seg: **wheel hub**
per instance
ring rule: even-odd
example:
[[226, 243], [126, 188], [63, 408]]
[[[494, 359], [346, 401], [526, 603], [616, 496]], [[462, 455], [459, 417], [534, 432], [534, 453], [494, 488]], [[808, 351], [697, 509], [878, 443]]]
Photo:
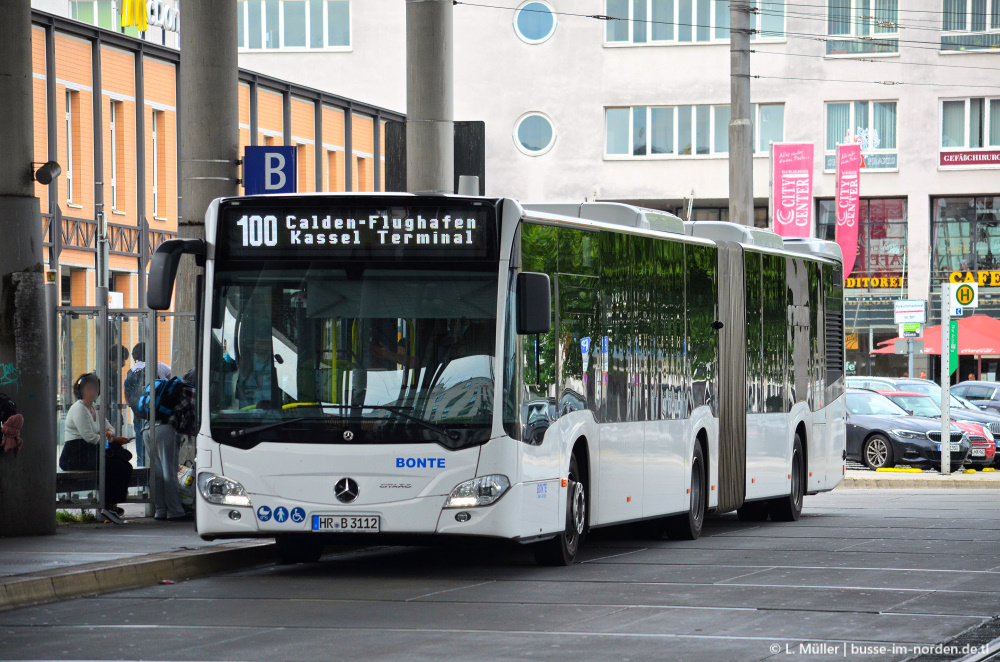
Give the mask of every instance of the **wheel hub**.
[[570, 508], [569, 512], [570, 520], [570, 525], [576, 535], [583, 535], [586, 519], [586, 502], [585, 495], [581, 482], [573, 481], [570, 486], [569, 496], [570, 498]]

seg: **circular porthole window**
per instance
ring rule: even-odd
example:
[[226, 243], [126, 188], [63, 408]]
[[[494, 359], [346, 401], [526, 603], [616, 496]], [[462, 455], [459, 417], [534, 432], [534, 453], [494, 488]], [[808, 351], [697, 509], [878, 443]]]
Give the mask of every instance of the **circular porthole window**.
[[514, 29], [520, 39], [529, 44], [539, 44], [549, 39], [555, 31], [556, 25], [556, 16], [551, 6], [546, 2], [534, 0], [523, 3], [515, 12], [514, 21]]
[[515, 125], [514, 132], [514, 141], [518, 148], [524, 153], [531, 156], [537, 156], [547, 153], [552, 147], [556, 138], [554, 127], [551, 120], [546, 116], [537, 112], [530, 112], [522, 116]]

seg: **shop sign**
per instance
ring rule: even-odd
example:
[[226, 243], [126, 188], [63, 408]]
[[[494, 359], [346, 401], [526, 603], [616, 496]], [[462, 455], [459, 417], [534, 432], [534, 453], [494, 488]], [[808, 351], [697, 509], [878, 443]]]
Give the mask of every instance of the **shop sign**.
[[175, 6], [170, 6], [166, 5], [160, 0], [148, 0], [146, 4], [147, 16], [147, 21], [150, 26], [161, 27], [164, 31], [179, 33], [180, 26], [179, 9]]
[[1000, 287], [1000, 271], [955, 271], [950, 273], [949, 282], [954, 283], [976, 283], [981, 287]]
[[956, 151], [940, 152], [940, 160], [939, 165], [944, 167], [965, 166], [1000, 166], [1000, 150], [970, 150], [968, 151]]
[[[889, 170], [898, 170], [898, 159], [896, 153], [880, 153], [865, 154], [862, 166], [862, 170], [868, 171]], [[826, 154], [824, 161], [824, 171], [832, 173], [836, 171], [837, 158], [836, 154]]]
[[902, 288], [905, 284], [905, 279], [902, 277], [852, 277], [844, 279], [844, 287], [849, 289], [858, 288]]

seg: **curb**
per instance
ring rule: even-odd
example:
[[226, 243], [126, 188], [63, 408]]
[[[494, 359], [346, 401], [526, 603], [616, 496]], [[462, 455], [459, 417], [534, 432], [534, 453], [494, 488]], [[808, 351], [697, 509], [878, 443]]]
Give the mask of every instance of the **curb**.
[[275, 557], [273, 541], [225, 543], [211, 547], [146, 555], [109, 562], [80, 565], [53, 572], [39, 572], [0, 579], [0, 612], [14, 608], [51, 602], [158, 584], [164, 579], [179, 580], [191, 579], [219, 572], [272, 562]]
[[882, 489], [886, 488], [907, 489], [1000, 489], [1000, 480], [994, 480], [974, 479], [976, 480], [954, 478], [950, 479], [937, 479], [931, 480], [916, 478], [864, 478], [846, 477], [838, 487], [845, 489]]

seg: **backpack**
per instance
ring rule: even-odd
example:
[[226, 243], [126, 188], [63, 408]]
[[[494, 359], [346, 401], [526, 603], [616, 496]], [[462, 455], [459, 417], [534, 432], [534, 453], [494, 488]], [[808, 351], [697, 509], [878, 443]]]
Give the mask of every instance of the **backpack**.
[[131, 370], [127, 375], [124, 381], [123, 387], [125, 398], [127, 403], [134, 411], [138, 409], [138, 402], [143, 390], [143, 384], [145, 373], [143, 370]]
[[[168, 379], [156, 379], [154, 383], [156, 404], [155, 421], [160, 422], [165, 422], [173, 416], [175, 408], [184, 400], [193, 399], [193, 386], [176, 377]], [[148, 384], [138, 399], [137, 410], [139, 417], [145, 420], [149, 420], [153, 397], [150, 393], [150, 388]]]
[[0, 424], [6, 421], [9, 417], [18, 413], [17, 407], [15, 403], [11, 398], [4, 394], [0, 393]]

